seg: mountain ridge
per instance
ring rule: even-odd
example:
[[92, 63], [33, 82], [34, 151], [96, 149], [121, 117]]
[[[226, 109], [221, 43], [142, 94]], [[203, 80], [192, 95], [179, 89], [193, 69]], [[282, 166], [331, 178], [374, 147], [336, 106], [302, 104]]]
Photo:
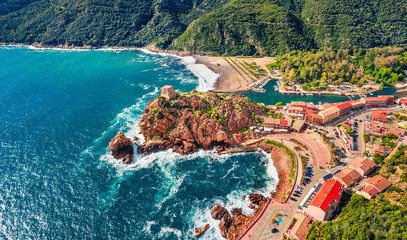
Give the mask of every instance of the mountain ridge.
[[403, 46], [407, 44], [407, 23], [404, 18], [407, 14], [407, 0], [362, 1], [358, 0], [292, 0], [288, 1], [276, 0], [159, 0], [152, 1], [144, 0], [129, 1], [122, 0], [8, 0], [0, 4], [0, 42], [29, 44], [38, 43], [45, 45], [104, 46], [141, 47], [152, 45], [162, 49], [208, 53], [216, 55], [265, 55], [280, 54], [296, 50], [309, 50], [330, 47], [337, 49], [357, 47], [368, 48], [386, 46]]

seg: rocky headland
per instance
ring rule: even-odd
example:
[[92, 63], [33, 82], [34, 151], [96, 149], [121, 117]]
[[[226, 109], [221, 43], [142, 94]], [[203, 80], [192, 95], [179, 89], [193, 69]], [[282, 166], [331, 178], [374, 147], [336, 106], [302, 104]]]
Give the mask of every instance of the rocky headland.
[[138, 147], [137, 152], [146, 154], [157, 151], [170, 149], [181, 154], [188, 154], [196, 151], [199, 149], [209, 150], [216, 147], [219, 152], [231, 146], [241, 143], [244, 139], [249, 139], [254, 135], [248, 128], [262, 122], [261, 116], [266, 115], [270, 110], [262, 104], [257, 104], [240, 95], [235, 94], [227, 95], [208, 92], [204, 93], [195, 91], [188, 93], [179, 93], [173, 92], [169, 95], [163, 95], [150, 101], [143, 114], [139, 124], [142, 135], [143, 134], [146, 141]]
[[[280, 198], [288, 186], [285, 179], [287, 175], [289, 158], [283, 149], [273, 146], [262, 141], [255, 141], [253, 145], [239, 144], [251, 139], [258, 139], [260, 136], [250, 130], [250, 126], [261, 124], [264, 116], [273, 112], [262, 104], [257, 104], [242, 95], [232, 94], [228, 95], [209, 92], [204, 93], [195, 91], [187, 93], [178, 93], [170, 86], [166, 86], [161, 89], [161, 96], [150, 101], [145, 110], [139, 123], [140, 131], [144, 136], [145, 142], [137, 145], [137, 153], [144, 154], [170, 149], [181, 154], [188, 154], [202, 149], [206, 150], [215, 149], [220, 153], [232, 152], [236, 149], [256, 149], [260, 148], [271, 154], [279, 175], [280, 183], [275, 194]], [[264, 210], [269, 200], [260, 194], [249, 194], [250, 203], [248, 207], [255, 210], [251, 215], [247, 216], [239, 208], [228, 210], [224, 207], [218, 205], [213, 208], [211, 214], [214, 219], [219, 220], [219, 228], [223, 237], [229, 240], [237, 239], [254, 223]], [[123, 163], [129, 164], [133, 161], [134, 143], [122, 133], [118, 133], [110, 142], [109, 148], [116, 159], [122, 159]], [[208, 223], [202, 228], [195, 228], [196, 237], [202, 236], [209, 227]]]

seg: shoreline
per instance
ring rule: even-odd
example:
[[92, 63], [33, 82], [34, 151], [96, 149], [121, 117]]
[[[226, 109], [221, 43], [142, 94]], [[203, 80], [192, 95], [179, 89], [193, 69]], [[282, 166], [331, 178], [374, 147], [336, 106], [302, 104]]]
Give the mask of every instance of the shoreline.
[[218, 79], [220, 76], [220, 74], [203, 63], [199, 62], [198, 59], [202, 55], [197, 55], [191, 52], [184, 52], [169, 50], [165, 50], [156, 48], [152, 46], [140, 47], [122, 47], [112, 46], [93, 47], [87, 46], [79, 47], [75, 46], [59, 45], [55, 46], [38, 44], [33, 44], [29, 45], [25, 44], [16, 44], [0, 43], [0, 46], [19, 47], [26, 47], [30, 49], [62, 50], [61, 51], [65, 50], [92, 51], [90, 50], [97, 51], [121, 50], [124, 51], [140, 51], [147, 54], [157, 54], [163, 56], [170, 56], [181, 59], [183, 64], [185, 65], [188, 70], [198, 78], [198, 85], [196, 90], [204, 92], [211, 91], [216, 91], [217, 87]]
[[[269, 78], [256, 82], [257, 87], [253, 87], [254, 83], [250, 84], [242, 78], [242, 74], [223, 57], [215, 56], [208, 54], [189, 51], [189, 52], [182, 51], [161, 49], [151, 45], [141, 47], [129, 46], [131, 47], [108, 46], [93, 47], [91, 46], [81, 46], [83, 47], [64, 45], [45, 45], [37, 43], [32, 44], [14, 43], [0, 43], [0, 46], [23, 47], [38, 49], [65, 50], [107, 50], [134, 50], [152, 54], [168, 55], [182, 59], [188, 70], [192, 72], [197, 77], [199, 81], [198, 91], [211, 91], [217, 93], [224, 93], [259, 92], [266, 92], [263, 88], [270, 80], [280, 80], [281, 82], [282, 77], [272, 73], [267, 68], [266, 71]], [[308, 95], [321, 95], [344, 96], [349, 98], [352, 96], [369, 95], [383, 89], [378, 89], [364, 93], [358, 93], [347, 94], [335, 91], [334, 92], [324, 91], [305, 91], [301, 90], [297, 91], [283, 90], [281, 84], [278, 87], [278, 92], [283, 95], [285, 94]], [[393, 85], [396, 89], [396, 94], [401, 95], [407, 95], [407, 83], [404, 82]], [[193, 63], [189, 60], [185, 61], [185, 58], [193, 58], [195, 62]], [[256, 58], [256, 60], [265, 58], [274, 59], [269, 57]], [[201, 67], [192, 67], [193, 64], [200, 66]], [[246, 58], [250, 60], [255, 58]]]
[[124, 50], [122, 51], [131, 50], [140, 51], [146, 53], [172, 56], [177, 58], [181, 58], [188, 69], [190, 71], [199, 79], [198, 91], [212, 91], [218, 93], [230, 93], [254, 91], [262, 92], [261, 86], [260, 88], [256, 88], [249, 86], [249, 82], [241, 77], [241, 73], [234, 69], [224, 58], [196, 52], [190, 52], [160, 49], [154, 46], [134, 47], [103, 46], [97, 47], [87, 46], [77, 47], [79, 46], [59, 45], [45, 45], [36, 43], [32, 44], [12, 43], [0, 43], [0, 46], [23, 47], [38, 49], [61, 50], [79, 50], [88, 51], [92, 50], [96, 51], [105, 50]]

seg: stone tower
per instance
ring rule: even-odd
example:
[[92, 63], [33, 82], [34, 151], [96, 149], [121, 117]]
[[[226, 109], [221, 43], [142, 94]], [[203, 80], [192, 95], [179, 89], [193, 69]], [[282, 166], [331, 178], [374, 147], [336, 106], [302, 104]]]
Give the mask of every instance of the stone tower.
[[160, 89], [161, 95], [163, 97], [168, 98], [166, 99], [171, 99], [175, 97], [176, 95], [176, 93], [174, 91], [174, 87], [169, 85], [166, 85]]

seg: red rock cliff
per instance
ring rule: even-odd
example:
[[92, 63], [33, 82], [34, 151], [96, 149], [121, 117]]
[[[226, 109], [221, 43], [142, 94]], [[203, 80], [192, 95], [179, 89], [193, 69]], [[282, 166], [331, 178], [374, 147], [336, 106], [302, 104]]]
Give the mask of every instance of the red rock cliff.
[[240, 142], [244, 136], [241, 136], [242, 130], [257, 123], [262, 120], [259, 116], [266, 114], [269, 110], [265, 106], [253, 103], [244, 96], [234, 94], [230, 95], [217, 94], [213, 93], [202, 93], [194, 91], [188, 93], [178, 93], [171, 99], [167, 99], [163, 97], [159, 97], [149, 102], [147, 107], [144, 112], [141, 120], [139, 124], [141, 131], [147, 141], [138, 147], [138, 153], [148, 153], [171, 148], [175, 151], [181, 154], [186, 154], [197, 151], [200, 147], [206, 150], [212, 149], [215, 146], [230, 146]]

